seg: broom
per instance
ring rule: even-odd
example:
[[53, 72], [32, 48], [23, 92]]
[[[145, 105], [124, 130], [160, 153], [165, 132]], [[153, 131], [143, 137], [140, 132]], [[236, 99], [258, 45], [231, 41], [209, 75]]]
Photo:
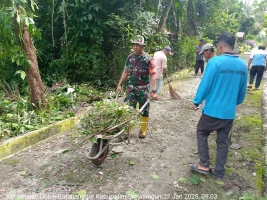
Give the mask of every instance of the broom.
[[168, 76], [168, 73], [165, 71], [167, 78], [167, 82], [168, 80], [170, 94], [171, 98], [176, 99], [174, 100], [178, 100], [182, 99], [180, 95], [174, 90], [170, 83], [170, 80]]

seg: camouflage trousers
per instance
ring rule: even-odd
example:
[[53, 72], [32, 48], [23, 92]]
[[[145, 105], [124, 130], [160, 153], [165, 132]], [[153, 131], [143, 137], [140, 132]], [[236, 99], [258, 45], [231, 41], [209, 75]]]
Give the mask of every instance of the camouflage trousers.
[[[148, 98], [149, 86], [150, 85], [140, 86], [135, 87], [131, 85], [130, 85], [128, 86], [127, 87], [127, 95], [124, 101], [125, 102], [129, 102], [130, 105], [134, 108], [136, 108], [137, 104], [138, 102], [139, 104], [139, 109], [145, 104]], [[149, 110], [150, 104], [148, 103], [145, 107], [142, 112], [142, 116], [149, 117]]]

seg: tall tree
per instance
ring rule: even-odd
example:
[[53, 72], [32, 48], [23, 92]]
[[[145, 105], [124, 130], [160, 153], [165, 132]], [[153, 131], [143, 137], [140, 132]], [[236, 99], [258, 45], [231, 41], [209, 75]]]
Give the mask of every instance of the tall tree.
[[[21, 45], [21, 49], [22, 53], [25, 53], [29, 64], [26, 69], [26, 76], [27, 80], [30, 90], [30, 97], [33, 108], [40, 108], [41, 102], [44, 102], [44, 92], [42, 80], [39, 71], [38, 67], [38, 63], [36, 54], [36, 50], [34, 46], [32, 38], [28, 30], [29, 26], [34, 24], [33, 20], [27, 12], [25, 8], [27, 4], [26, 0], [12, 0], [13, 7], [12, 7], [14, 15], [13, 14], [14, 24], [14, 30], [16, 31], [18, 39]], [[34, 10], [37, 6], [34, 0], [31, 0], [31, 8]]]
[[163, 12], [161, 16], [157, 30], [159, 32], [164, 32], [167, 18], [171, 7], [173, 2], [173, 0], [166, 0], [165, 6]]
[[253, 3], [253, 9], [254, 7], [253, 14], [257, 23], [262, 24], [264, 20], [264, 16], [267, 9], [267, 1], [265, 0], [260, 1], [256, 0]]
[[187, 20], [188, 30], [188, 34], [192, 36], [192, 35], [196, 35], [196, 30], [197, 28], [195, 18], [196, 15], [195, 10], [194, 0], [188, 0], [187, 9]]
[[39, 72], [37, 59], [36, 50], [33, 43], [32, 38], [30, 34], [26, 25], [23, 25], [21, 29], [22, 29], [22, 36], [21, 40], [23, 49], [26, 53], [26, 56], [28, 60], [29, 60], [31, 64], [29, 68], [27, 69], [26, 70], [26, 76], [27, 80], [30, 90], [30, 95], [31, 103], [35, 105], [33, 106], [40, 109], [40, 103], [44, 103], [45, 98], [44, 97], [44, 90], [42, 80]]

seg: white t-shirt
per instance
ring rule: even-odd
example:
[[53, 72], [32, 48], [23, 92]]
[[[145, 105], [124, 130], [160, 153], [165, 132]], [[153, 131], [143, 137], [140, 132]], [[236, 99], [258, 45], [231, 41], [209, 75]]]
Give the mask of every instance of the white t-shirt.
[[266, 65], [267, 56], [267, 52], [261, 49], [259, 50], [258, 50], [252, 53], [250, 57], [252, 60], [252, 66], [261, 66], [265, 67]]
[[164, 52], [162, 51], [159, 51], [155, 52], [153, 59], [154, 57], [154, 61], [156, 69], [156, 79], [160, 79], [162, 77], [163, 69], [166, 69], [167, 67], [167, 58]]

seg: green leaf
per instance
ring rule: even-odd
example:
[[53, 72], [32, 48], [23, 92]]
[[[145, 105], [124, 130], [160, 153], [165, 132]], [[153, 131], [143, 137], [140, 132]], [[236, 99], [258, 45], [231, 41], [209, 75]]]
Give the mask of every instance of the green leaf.
[[23, 126], [21, 127], [20, 128], [20, 133], [24, 133], [25, 131], [25, 127]]
[[200, 180], [198, 176], [196, 175], [192, 175], [190, 178], [190, 182], [192, 185], [196, 185], [199, 184]]
[[21, 70], [19, 70], [15, 72], [15, 76], [16, 75], [21, 73]]
[[93, 143], [97, 144], [98, 142], [97, 143], [97, 138], [95, 137], [91, 137], [89, 140]]
[[24, 80], [26, 76], [26, 73], [23, 71], [21, 71], [20, 76], [22, 80]]
[[33, 0], [31, 0], [31, 7], [33, 11], [35, 11], [34, 7]]
[[69, 151], [69, 149], [62, 149], [56, 152], [56, 154], [58, 154], [65, 153]]
[[92, 15], [90, 14], [88, 14], [88, 19], [91, 20], [92, 19]]
[[65, 118], [62, 116], [54, 116], [52, 117], [51, 118], [51, 119], [56, 120], [61, 120]]
[[178, 182], [183, 184], [187, 183], [187, 179], [183, 177], [180, 177], [178, 180]]
[[172, 172], [173, 171], [169, 172], [169, 176], [172, 176]]
[[28, 17], [28, 18], [30, 22], [29, 21], [30, 24], [34, 24], [34, 20], [33, 19]]
[[25, 176], [26, 175], [26, 171], [22, 171], [21, 170], [20, 175]]
[[152, 176], [154, 179], [159, 179], [159, 176], [157, 174], [153, 173]]
[[223, 185], [225, 183], [222, 181], [216, 180], [215, 183], [219, 185]]
[[34, 129], [34, 126], [30, 125], [26, 125], [24, 126], [28, 129]]
[[79, 190], [81, 191], [74, 192], [74, 196], [78, 198], [82, 198], [81, 199], [85, 197], [87, 193], [86, 194], [86, 190]]
[[20, 23], [20, 16], [17, 14], [16, 20], [19, 25]]
[[75, 115], [75, 113], [68, 113], [67, 116], [70, 117], [74, 117]]
[[201, 177], [200, 178], [201, 183], [202, 182], [206, 182], [206, 179], [205, 179]]
[[64, 149], [62, 153], [66, 153], [70, 150], [69, 149], [65, 149], [65, 151]]
[[25, 71], [20, 70], [16, 71], [15, 75], [20, 74], [20, 77], [24, 80], [26, 76], [26, 73], [24, 72]]
[[20, 59], [16, 58], [16, 60], [15, 61], [18, 66], [20, 65]]
[[111, 153], [111, 158], [116, 158], [118, 155], [118, 153], [113, 153], [115, 152]]
[[131, 166], [135, 165], [135, 162], [131, 160], [129, 163]]
[[29, 21], [28, 17], [25, 17], [25, 23], [28, 28], [29, 25]]
[[127, 190], [129, 191], [126, 191], [126, 195], [127, 195], [134, 199], [138, 198], [138, 196], [135, 191], [131, 190]]
[[31, 7], [34, 12], [35, 10], [34, 6], [35, 7], [37, 8], [35, 9], [39, 9], [37, 5], [34, 0], [31, 0]]
[[226, 196], [230, 196], [234, 194], [233, 193], [232, 191], [228, 191], [226, 194]]
[[23, 66], [27, 69], [31, 67], [31, 62], [30, 61], [26, 59], [26, 61], [24, 61]]

